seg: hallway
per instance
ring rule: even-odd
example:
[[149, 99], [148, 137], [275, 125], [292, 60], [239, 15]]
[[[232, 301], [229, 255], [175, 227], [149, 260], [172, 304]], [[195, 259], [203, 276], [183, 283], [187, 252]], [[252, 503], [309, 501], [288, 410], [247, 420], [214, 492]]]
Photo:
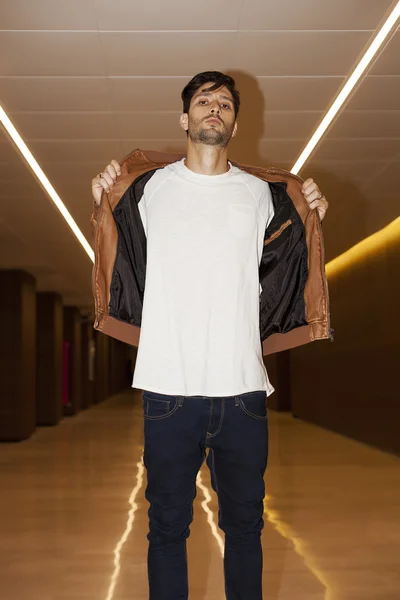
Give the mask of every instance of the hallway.
[[[1, 600], [144, 600], [148, 597], [146, 567], [147, 503], [144, 496], [146, 478], [141, 459], [143, 442], [140, 393], [129, 390], [70, 419], [66, 417], [57, 428], [41, 428], [30, 439], [18, 444], [3, 444], [0, 455], [1, 507], [0, 548]], [[400, 485], [398, 458], [295, 419], [289, 415], [270, 411], [270, 456], [267, 474], [267, 497], [265, 505], [264, 554], [264, 599], [269, 600], [398, 600], [400, 593]], [[217, 501], [211, 489], [207, 468], [203, 468], [199, 477], [194, 520], [188, 546], [191, 600], [224, 600], [221, 557], [222, 539], [216, 525]]]

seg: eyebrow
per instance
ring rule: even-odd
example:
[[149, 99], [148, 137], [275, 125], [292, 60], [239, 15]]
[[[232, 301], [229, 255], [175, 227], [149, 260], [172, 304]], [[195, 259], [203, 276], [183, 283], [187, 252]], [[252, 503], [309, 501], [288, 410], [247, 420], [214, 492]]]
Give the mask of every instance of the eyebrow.
[[[203, 91], [203, 90], [195, 97], [204, 96], [211, 96], [212, 94], [212, 92]], [[221, 98], [227, 100], [233, 104], [233, 99], [225, 95], [222, 95]]]

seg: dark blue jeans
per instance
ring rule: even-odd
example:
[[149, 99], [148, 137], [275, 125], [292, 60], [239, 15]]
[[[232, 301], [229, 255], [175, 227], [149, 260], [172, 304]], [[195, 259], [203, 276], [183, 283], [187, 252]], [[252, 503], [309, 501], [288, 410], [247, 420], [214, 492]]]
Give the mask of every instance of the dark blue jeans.
[[149, 535], [148, 568], [150, 600], [188, 600], [188, 578], [186, 542], [193, 517], [193, 501], [196, 495], [196, 477], [209, 448], [207, 463], [211, 473], [212, 485], [218, 496], [219, 507], [218, 524], [225, 534], [224, 573], [226, 600], [262, 600], [262, 560], [261, 533], [263, 525], [264, 474], [267, 466], [268, 442], [266, 391], [257, 391], [230, 397], [170, 396], [143, 391], [145, 445], [144, 458], [148, 481], [146, 495], [149, 504]]

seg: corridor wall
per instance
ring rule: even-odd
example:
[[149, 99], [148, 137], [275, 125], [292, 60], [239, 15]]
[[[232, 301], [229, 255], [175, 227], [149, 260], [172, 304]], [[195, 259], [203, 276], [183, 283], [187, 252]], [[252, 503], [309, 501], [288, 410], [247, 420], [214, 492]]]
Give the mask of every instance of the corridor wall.
[[385, 450], [400, 454], [400, 390], [399, 381], [400, 359], [400, 218], [386, 229], [383, 235], [370, 239], [368, 244], [361, 245], [327, 270], [331, 301], [332, 326], [335, 331], [335, 342], [316, 342], [291, 351], [291, 390], [292, 412], [300, 418]]

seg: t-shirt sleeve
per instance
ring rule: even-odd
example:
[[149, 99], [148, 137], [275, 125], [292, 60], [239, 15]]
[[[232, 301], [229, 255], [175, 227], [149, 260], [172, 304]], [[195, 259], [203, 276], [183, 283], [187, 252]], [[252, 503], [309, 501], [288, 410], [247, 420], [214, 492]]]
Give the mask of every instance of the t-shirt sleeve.
[[262, 186], [261, 192], [259, 198], [259, 209], [260, 213], [266, 224], [266, 228], [269, 225], [274, 215], [274, 208], [272, 198], [272, 194], [268, 183], [263, 181]]
[[143, 191], [143, 194], [138, 204], [138, 208], [142, 222], [144, 230], [146, 236], [147, 238], [147, 228], [146, 207], [146, 189], [148, 186], [148, 184], [146, 184]]

